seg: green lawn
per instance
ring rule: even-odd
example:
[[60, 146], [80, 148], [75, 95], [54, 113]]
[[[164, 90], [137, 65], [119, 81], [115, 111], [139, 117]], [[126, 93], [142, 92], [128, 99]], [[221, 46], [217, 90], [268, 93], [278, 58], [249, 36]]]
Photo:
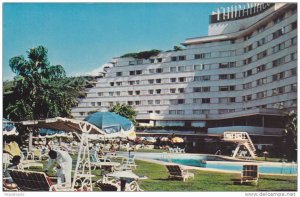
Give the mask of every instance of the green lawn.
[[[195, 175], [195, 179], [189, 179], [185, 182], [178, 180], [172, 180], [168, 179], [168, 174], [167, 170], [163, 165], [139, 160], [135, 160], [138, 166], [136, 170], [133, 171], [140, 176], [147, 176], [149, 179], [141, 180], [139, 182], [141, 188], [145, 191], [297, 191], [297, 176], [282, 176], [264, 175], [260, 175], [259, 181], [257, 186], [253, 184], [248, 184], [240, 185], [239, 180], [241, 174], [229, 173], [211, 172], [200, 170], [191, 170]], [[92, 179], [95, 181], [101, 179], [101, 172], [98, 168], [97, 170], [91, 172], [97, 176]], [[54, 175], [51, 169], [48, 174]], [[33, 170], [42, 171], [41, 167], [40, 169], [30, 169]], [[99, 188], [94, 188], [94, 191], [99, 191]], [[42, 162], [46, 165], [46, 160]]]
[[148, 177], [148, 179], [140, 181], [140, 186], [143, 190], [148, 191], [293, 191], [297, 190], [297, 178], [288, 176], [273, 176], [261, 175], [257, 186], [253, 184], [241, 185], [238, 181], [241, 175], [237, 174], [224, 173], [216, 172], [211, 172], [196, 170], [190, 171], [195, 174], [195, 179], [190, 179], [185, 182], [178, 180], [169, 180], [167, 169], [163, 165], [157, 164], [141, 161], [136, 161], [139, 167], [135, 172], [139, 175], [143, 175]]

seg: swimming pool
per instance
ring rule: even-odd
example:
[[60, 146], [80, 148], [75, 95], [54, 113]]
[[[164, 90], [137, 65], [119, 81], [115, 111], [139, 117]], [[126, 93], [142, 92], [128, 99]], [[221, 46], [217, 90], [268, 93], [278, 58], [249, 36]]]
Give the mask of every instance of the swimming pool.
[[[150, 159], [155, 160], [167, 162], [171, 162], [189, 166], [193, 166], [203, 168], [231, 171], [236, 171], [241, 172], [243, 164], [250, 163], [249, 161], [230, 161], [223, 157], [217, 155], [195, 154], [177, 154], [167, 153], [169, 154], [163, 153], [140, 153], [136, 152], [132, 153], [138, 158]], [[289, 163], [267, 162], [251, 162], [257, 164], [259, 167], [259, 172], [269, 174], [297, 174], [297, 163]]]

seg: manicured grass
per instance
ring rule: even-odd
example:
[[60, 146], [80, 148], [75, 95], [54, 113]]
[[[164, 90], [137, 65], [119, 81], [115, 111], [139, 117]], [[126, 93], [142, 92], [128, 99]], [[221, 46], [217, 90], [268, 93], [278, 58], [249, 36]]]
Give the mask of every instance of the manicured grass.
[[[181, 180], [174, 180], [168, 179], [168, 172], [164, 165], [149, 162], [138, 160], [136, 160], [137, 168], [134, 172], [141, 176], [147, 176], [149, 179], [141, 180], [139, 182], [141, 188], [145, 191], [214, 191], [297, 191], [297, 176], [284, 176], [264, 175], [260, 175], [258, 185], [250, 184], [245, 184], [241, 185], [239, 182], [240, 174], [230, 173], [212, 172], [200, 170], [191, 170], [195, 175], [195, 179], [188, 179], [185, 183]], [[102, 178], [102, 171], [99, 169], [92, 171], [92, 174], [98, 175], [92, 179], [96, 181]], [[44, 169], [38, 168], [29, 170], [40, 171]], [[51, 169], [48, 174], [55, 175]], [[94, 191], [99, 191], [99, 188], [94, 188]], [[46, 160], [42, 162], [46, 165]], [[73, 160], [77, 157], [73, 156]]]
[[293, 191], [297, 190], [297, 178], [288, 176], [280, 176], [262, 175], [260, 176], [258, 185], [250, 184], [240, 185], [239, 181], [240, 175], [238, 174], [223, 173], [217, 172], [211, 172], [196, 170], [190, 171], [195, 174], [195, 179], [188, 179], [188, 181], [184, 182], [180, 180], [172, 180], [168, 179], [168, 174], [167, 170], [163, 165], [157, 164], [141, 161], [136, 161], [139, 167], [135, 172], [139, 175], [143, 175], [148, 177], [148, 179], [140, 181], [140, 186], [143, 190], [148, 191]]

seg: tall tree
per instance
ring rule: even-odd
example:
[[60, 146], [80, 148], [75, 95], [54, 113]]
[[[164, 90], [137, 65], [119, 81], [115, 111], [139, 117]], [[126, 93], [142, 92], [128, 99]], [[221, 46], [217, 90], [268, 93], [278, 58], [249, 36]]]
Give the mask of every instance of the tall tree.
[[69, 117], [71, 116], [71, 106], [77, 103], [75, 99], [67, 94], [68, 89], [73, 88], [58, 82], [66, 76], [64, 68], [60, 65], [51, 65], [47, 56], [48, 50], [43, 46], [38, 46], [38, 47], [27, 50], [27, 55], [28, 59], [25, 59], [24, 56], [17, 56], [10, 59], [9, 64], [12, 70], [16, 75], [14, 79], [14, 87], [12, 88], [12, 92], [9, 97], [8, 106], [5, 110], [5, 114], [9, 115], [9, 119], [17, 121], [34, 119], [35, 120], [56, 117], [56, 116]]
[[137, 113], [132, 106], [124, 104], [120, 105], [122, 104], [119, 104], [119, 103], [115, 105], [108, 111], [112, 112], [116, 112], [115, 113], [127, 118], [128, 119], [132, 121], [134, 125], [137, 125], [136, 118]]
[[288, 161], [297, 161], [297, 113], [293, 110], [292, 109], [285, 117], [285, 142], [286, 144], [285, 149]]

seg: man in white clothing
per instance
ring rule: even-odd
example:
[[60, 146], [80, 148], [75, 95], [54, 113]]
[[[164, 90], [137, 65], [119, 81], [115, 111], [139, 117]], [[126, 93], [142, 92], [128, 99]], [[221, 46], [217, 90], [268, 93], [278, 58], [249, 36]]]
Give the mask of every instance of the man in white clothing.
[[56, 169], [57, 167], [57, 177], [61, 179], [61, 183], [65, 183], [66, 187], [71, 186], [71, 179], [72, 163], [72, 159], [68, 152], [59, 150], [53, 151], [55, 150], [50, 150], [49, 153], [49, 157], [50, 157], [46, 168], [45, 171], [46, 172], [47, 172], [49, 168], [53, 163], [55, 160], [57, 164]]

